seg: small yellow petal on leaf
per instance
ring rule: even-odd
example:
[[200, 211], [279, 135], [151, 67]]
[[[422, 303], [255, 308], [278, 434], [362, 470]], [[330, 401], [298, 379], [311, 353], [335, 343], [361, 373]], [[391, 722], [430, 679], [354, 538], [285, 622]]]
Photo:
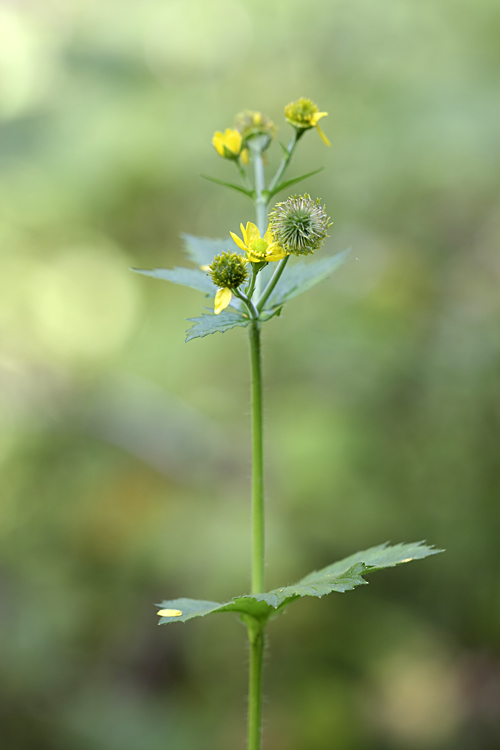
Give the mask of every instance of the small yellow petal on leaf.
[[164, 617], [177, 617], [182, 615], [182, 611], [174, 609], [162, 609], [157, 612], [157, 615]]
[[409, 562], [413, 560], [413, 558], [409, 557], [411, 558], [408, 558], [401, 560], [401, 563], [405, 563]]
[[215, 296], [214, 305], [214, 311], [216, 315], [226, 308], [227, 308], [230, 303], [232, 296], [231, 290], [226, 287], [219, 290]]

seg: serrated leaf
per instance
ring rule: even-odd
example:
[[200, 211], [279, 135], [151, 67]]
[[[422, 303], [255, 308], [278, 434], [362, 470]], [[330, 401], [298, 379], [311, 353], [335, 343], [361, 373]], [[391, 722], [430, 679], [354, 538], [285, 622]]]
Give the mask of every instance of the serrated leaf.
[[286, 270], [266, 304], [266, 308], [273, 308], [281, 306], [286, 302], [310, 289], [314, 286], [327, 278], [343, 264], [347, 259], [351, 250], [348, 249], [332, 256], [309, 262], [300, 262]]
[[241, 186], [231, 183], [225, 181], [208, 175], [201, 174], [200, 176], [212, 182], [231, 189], [238, 192], [242, 193], [248, 197], [253, 200], [255, 197], [255, 191], [247, 189]]
[[187, 599], [166, 600], [157, 605], [161, 610], [177, 610], [183, 614], [177, 616], [161, 617], [160, 624], [164, 624], [177, 621], [184, 622], [199, 616], [222, 612], [232, 612], [250, 616], [260, 621], [264, 622], [276, 613], [277, 609], [300, 597], [307, 596], [313, 596], [320, 597], [333, 591], [343, 592], [352, 589], [356, 586], [368, 583], [360, 575], [366, 568], [361, 564], [357, 564], [333, 581], [319, 582], [315, 584], [304, 585], [300, 582], [294, 586], [287, 587], [262, 594], [248, 595], [234, 598], [231, 602], [221, 604], [216, 602]]
[[271, 198], [278, 193], [287, 188], [301, 181], [317, 174], [325, 169], [323, 166], [317, 169], [310, 172], [297, 177], [282, 182], [273, 189], [269, 191], [269, 197]]
[[186, 342], [198, 337], [204, 337], [211, 334], [219, 332], [223, 333], [237, 326], [246, 327], [250, 322], [249, 318], [245, 317], [239, 313], [225, 310], [218, 315], [212, 314], [204, 314], [198, 317], [187, 319], [195, 324], [186, 332]]
[[147, 269], [132, 269], [134, 272], [155, 278], [169, 281], [176, 284], [186, 286], [203, 292], [208, 295], [215, 296], [217, 289], [205, 272], [198, 269], [193, 269], [181, 267], [176, 267], [173, 269], [157, 268], [149, 270]]
[[235, 598], [230, 602], [224, 603], [187, 599], [167, 600], [156, 606], [165, 609], [181, 611], [181, 616], [161, 617], [160, 624], [164, 624], [177, 621], [184, 622], [195, 617], [222, 612], [232, 612], [252, 617], [263, 624], [270, 618], [282, 611], [289, 603], [299, 598], [307, 596], [321, 597], [333, 592], [342, 593], [368, 583], [362, 576], [378, 570], [387, 568], [440, 553], [442, 550], [429, 547], [423, 542], [400, 544], [391, 546], [384, 544], [354, 554], [322, 569], [309, 574], [295, 584], [260, 594], [252, 594]]
[[329, 575], [337, 576], [342, 574], [357, 563], [363, 563], [366, 567], [368, 573], [378, 570], [395, 566], [404, 563], [424, 558], [442, 552], [442, 550], [429, 547], [423, 542], [406, 544], [402, 543], [390, 546], [386, 543], [354, 554], [344, 559], [308, 575], [301, 581], [306, 583], [310, 582], [318, 576]]
[[190, 260], [197, 266], [210, 265], [215, 257], [223, 252], [235, 249], [234, 241], [229, 237], [226, 239], [215, 239], [203, 237], [199, 237], [185, 233], [181, 234], [183, 240], [185, 252]]

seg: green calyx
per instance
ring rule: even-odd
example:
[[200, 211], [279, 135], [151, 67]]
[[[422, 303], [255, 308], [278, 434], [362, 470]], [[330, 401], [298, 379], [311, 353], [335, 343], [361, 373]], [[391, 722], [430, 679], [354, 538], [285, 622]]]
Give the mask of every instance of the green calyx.
[[236, 128], [241, 134], [244, 141], [259, 135], [263, 135], [267, 136], [267, 146], [276, 134], [277, 129], [273, 122], [264, 114], [257, 111], [245, 110], [236, 116]]
[[277, 204], [270, 215], [270, 227], [276, 242], [288, 252], [297, 255], [307, 255], [312, 253], [320, 247], [327, 236], [327, 229], [331, 224], [327, 215], [325, 207], [321, 204], [319, 198], [315, 201], [306, 194], [302, 196], [295, 196]]
[[248, 280], [248, 273], [245, 260], [237, 253], [231, 253], [227, 251], [215, 257], [212, 263], [208, 268], [208, 272], [214, 284], [222, 288], [235, 289]]

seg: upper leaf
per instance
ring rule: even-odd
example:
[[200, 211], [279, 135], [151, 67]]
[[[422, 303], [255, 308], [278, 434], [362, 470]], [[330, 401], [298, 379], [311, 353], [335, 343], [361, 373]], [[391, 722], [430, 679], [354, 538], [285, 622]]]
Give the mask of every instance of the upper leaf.
[[260, 594], [254, 594], [237, 597], [230, 602], [222, 604], [215, 602], [181, 599], [165, 601], [158, 605], [163, 609], [177, 610], [181, 612], [180, 616], [161, 617], [160, 624], [177, 621], [183, 622], [196, 617], [218, 612], [234, 612], [252, 617], [263, 624], [295, 599], [306, 596], [321, 597], [332, 592], [344, 593], [368, 582], [361, 576], [377, 570], [390, 567], [439, 553], [441, 550], [426, 546], [423, 542], [408, 544], [399, 544], [392, 546], [385, 544], [360, 552], [308, 575], [295, 584]]
[[149, 270], [147, 269], [131, 269], [138, 273], [160, 279], [169, 281], [173, 283], [186, 286], [203, 292], [211, 296], [215, 296], [217, 289], [205, 272], [199, 269], [195, 269], [180, 267], [176, 267], [172, 269], [158, 268]]
[[317, 174], [325, 169], [323, 166], [317, 169], [302, 175], [282, 182], [272, 189], [267, 192], [270, 199], [286, 188], [291, 186], [301, 181]]
[[198, 337], [203, 337], [218, 332], [223, 333], [237, 326], [245, 327], [250, 323], [250, 319], [237, 312], [232, 312], [225, 310], [218, 315], [210, 314], [204, 314], [198, 317], [187, 319], [195, 324], [188, 330], [185, 341], [187, 342]]
[[231, 238], [223, 239], [216, 239], [196, 236], [184, 233], [181, 236], [184, 242], [184, 250], [191, 261], [198, 266], [210, 265], [216, 255], [218, 255], [230, 249], [234, 248], [234, 243]]
[[201, 177], [215, 183], [229, 188], [238, 192], [242, 193], [253, 200], [255, 199], [255, 190], [249, 190], [241, 186], [231, 183], [225, 181], [217, 178], [212, 177], [207, 175], [201, 174]]
[[440, 553], [442, 550], [429, 547], [423, 542], [405, 544], [401, 543], [390, 547], [387, 543], [370, 548], [364, 551], [355, 553], [347, 558], [332, 564], [318, 571], [314, 571], [303, 579], [302, 583], [308, 583], [323, 576], [337, 576], [341, 575], [352, 566], [358, 563], [363, 563], [366, 567], [366, 572], [369, 573], [373, 571], [391, 567]]

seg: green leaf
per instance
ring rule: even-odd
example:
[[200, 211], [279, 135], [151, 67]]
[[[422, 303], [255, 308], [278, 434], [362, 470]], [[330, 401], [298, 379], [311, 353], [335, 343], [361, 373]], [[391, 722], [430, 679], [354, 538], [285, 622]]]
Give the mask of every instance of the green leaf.
[[262, 594], [248, 595], [234, 598], [231, 602], [222, 604], [209, 601], [186, 599], [167, 600], [156, 606], [160, 608], [181, 611], [181, 615], [175, 616], [161, 617], [159, 625], [176, 621], [184, 622], [195, 617], [222, 612], [233, 612], [249, 616], [264, 622], [276, 613], [277, 609], [302, 596], [322, 596], [333, 591], [344, 592], [366, 583], [360, 574], [366, 568], [361, 564], [357, 564], [333, 581], [303, 584], [300, 582], [294, 586], [287, 587]]
[[215, 256], [234, 248], [234, 241], [229, 237], [226, 239], [215, 239], [196, 236], [184, 233], [181, 236], [184, 242], [184, 250], [190, 260], [197, 266], [202, 266], [211, 264]]
[[242, 193], [254, 201], [255, 195], [255, 191], [247, 189], [241, 186], [218, 179], [207, 175], [201, 174], [200, 176], [210, 181], [215, 183], [226, 187], [236, 191]]
[[172, 269], [157, 268], [149, 270], [147, 269], [132, 269], [134, 272], [155, 278], [168, 281], [195, 289], [211, 296], [215, 296], [217, 289], [205, 272], [198, 269], [194, 269], [179, 267]]
[[282, 611], [290, 602], [305, 596], [321, 597], [332, 592], [342, 593], [368, 583], [362, 576], [377, 570], [394, 566], [440, 553], [442, 550], [432, 548], [421, 542], [408, 544], [399, 544], [392, 546], [383, 544], [355, 554], [320, 570], [312, 572], [295, 584], [260, 594], [253, 594], [234, 598], [231, 602], [221, 604], [216, 602], [187, 599], [167, 600], [158, 605], [162, 609], [178, 610], [182, 614], [178, 616], [162, 617], [159, 624], [179, 621], [184, 622], [195, 617], [222, 612], [233, 612], [252, 617], [263, 624], [270, 618]]
[[312, 176], [324, 170], [326, 168], [322, 167], [315, 170], [295, 178], [290, 179], [282, 182], [273, 189], [269, 191], [269, 197], [272, 198], [272, 197], [286, 188]]
[[218, 332], [223, 333], [237, 326], [246, 327], [250, 322], [249, 318], [239, 313], [225, 310], [218, 315], [212, 314], [204, 314], [199, 317], [187, 319], [195, 324], [188, 330], [185, 341], [187, 342], [198, 337], [203, 337]]
[[350, 248], [334, 255], [311, 262], [300, 262], [293, 266], [286, 269], [276, 288], [271, 295], [266, 305], [267, 308], [274, 308], [282, 305], [291, 299], [307, 291], [320, 282], [327, 278], [343, 264], [347, 259], [350, 252]]
[[314, 572], [305, 577], [301, 582], [308, 582], [318, 575], [331, 575], [336, 576], [341, 575], [352, 566], [358, 563], [362, 563], [367, 567], [367, 573], [420, 559], [442, 552], [442, 550], [426, 546], [424, 542], [407, 544], [399, 544], [390, 546], [386, 543], [352, 555], [323, 569]]

